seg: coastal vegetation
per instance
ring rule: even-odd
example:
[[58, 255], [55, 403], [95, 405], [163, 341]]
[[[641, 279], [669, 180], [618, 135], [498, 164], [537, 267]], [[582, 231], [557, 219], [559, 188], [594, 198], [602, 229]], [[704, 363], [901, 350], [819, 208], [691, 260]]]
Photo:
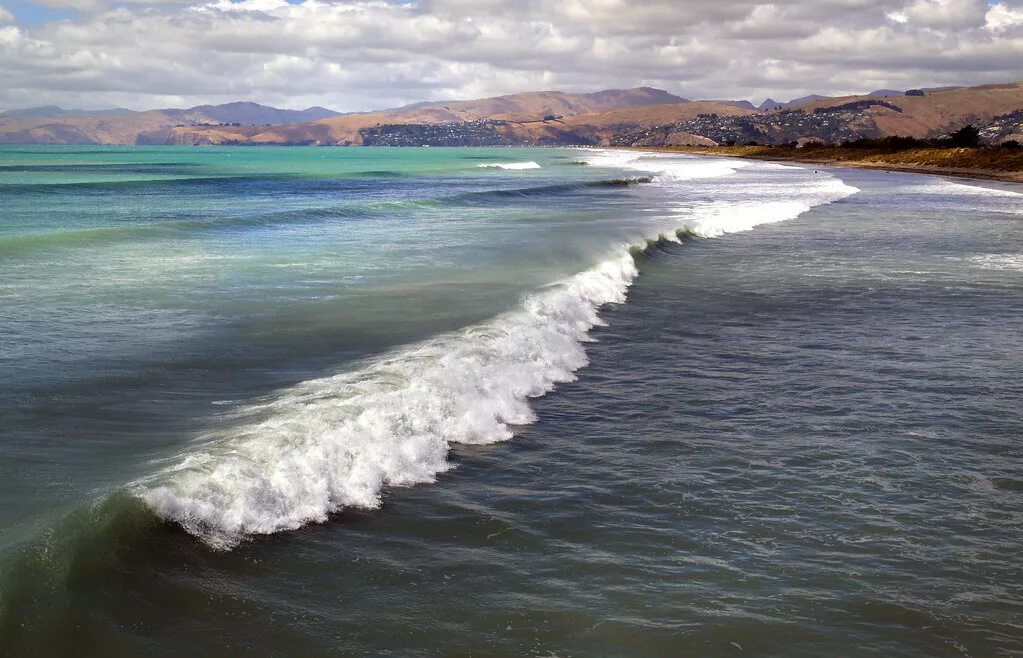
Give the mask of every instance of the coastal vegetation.
[[881, 139], [861, 139], [837, 145], [811, 141], [801, 144], [792, 143], [776, 145], [686, 146], [653, 147], [658, 150], [781, 161], [794, 161], [812, 163], [975, 176], [1023, 182], [1023, 148], [1018, 141], [1010, 140], [998, 145], [981, 145], [976, 142], [977, 128], [968, 125], [952, 136], [940, 139], [920, 140], [908, 137], [889, 137]]

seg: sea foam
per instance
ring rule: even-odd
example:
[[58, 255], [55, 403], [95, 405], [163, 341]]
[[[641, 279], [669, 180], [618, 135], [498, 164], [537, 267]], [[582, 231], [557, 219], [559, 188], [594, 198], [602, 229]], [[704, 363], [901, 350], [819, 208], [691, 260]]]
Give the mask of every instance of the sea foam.
[[[479, 324], [392, 351], [339, 374], [305, 382], [239, 410], [239, 425], [200, 439], [175, 465], [135, 485], [136, 492], [158, 516], [176, 522], [214, 547], [227, 550], [249, 535], [271, 533], [325, 520], [330, 513], [347, 507], [376, 508], [386, 487], [429, 483], [452, 466], [447, 457], [452, 443], [485, 444], [511, 439], [515, 426], [536, 420], [528, 401], [574, 379], [576, 371], [587, 364], [586, 346], [591, 328], [602, 324], [597, 311], [606, 303], [623, 303], [638, 270], [627, 243], [610, 250], [594, 267], [527, 297], [518, 308]], [[681, 207], [663, 233], [645, 237], [673, 239], [683, 230], [710, 237], [796, 216], [815, 205], [838, 199], [857, 191], [835, 179], [822, 177], [797, 187], [801, 198], [711, 204], [692, 214]], [[594, 154], [595, 164], [612, 161], [652, 173], [669, 188], [681, 180], [731, 173], [745, 163], [708, 161], [702, 173], [699, 159], [647, 158], [611, 152]]]
[[477, 165], [478, 168], [490, 168], [506, 170], [522, 170], [537, 169], [541, 168], [541, 165], [532, 161], [527, 162], [503, 163], [485, 163]]

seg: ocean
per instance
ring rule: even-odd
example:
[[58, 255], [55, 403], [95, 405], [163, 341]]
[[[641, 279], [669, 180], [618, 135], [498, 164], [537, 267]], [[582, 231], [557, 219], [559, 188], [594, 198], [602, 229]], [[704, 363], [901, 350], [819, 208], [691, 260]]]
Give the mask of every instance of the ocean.
[[1019, 186], [909, 174], [597, 149], [531, 149], [2, 146], [0, 150], [0, 651], [11, 656], [735, 656], [978, 656], [1023, 654], [1023, 198]]

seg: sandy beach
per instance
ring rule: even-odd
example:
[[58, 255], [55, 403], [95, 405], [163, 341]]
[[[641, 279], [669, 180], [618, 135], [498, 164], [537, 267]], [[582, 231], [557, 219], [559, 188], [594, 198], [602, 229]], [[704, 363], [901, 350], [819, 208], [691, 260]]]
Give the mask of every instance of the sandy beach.
[[1023, 149], [914, 149], [889, 153], [831, 146], [815, 147], [759, 146], [721, 146], [717, 147], [683, 146], [647, 147], [636, 147], [642, 151], [686, 153], [812, 164], [832, 166], [942, 175], [966, 178], [1023, 183]]

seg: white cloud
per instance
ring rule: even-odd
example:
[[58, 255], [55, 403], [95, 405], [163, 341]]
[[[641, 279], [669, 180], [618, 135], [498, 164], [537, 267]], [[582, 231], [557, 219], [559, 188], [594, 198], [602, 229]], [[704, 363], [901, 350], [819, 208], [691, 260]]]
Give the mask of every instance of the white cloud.
[[991, 6], [987, 12], [985, 22], [987, 29], [996, 32], [1003, 32], [1010, 29], [1023, 26], [1023, 8], [1013, 8], [1004, 3], [1000, 3]]
[[[0, 28], [0, 109], [47, 103], [76, 107], [122, 106], [144, 108], [251, 99], [291, 108], [318, 104], [342, 110], [372, 109], [427, 99], [467, 98], [535, 89], [587, 90], [640, 85], [658, 86], [691, 98], [791, 97], [811, 93], [841, 93], [947, 84], [975, 84], [1023, 78], [1023, 35], [1019, 28], [1022, 9], [1006, 2], [988, 7], [984, 0], [688, 0], [648, 0], [642, 4], [619, 0], [427, 0], [399, 3], [376, 0], [308, 0], [298, 5], [279, 0], [210, 0], [200, 5], [145, 1], [80, 14], [78, 18], [29, 28]], [[46, 0], [90, 6], [100, 0]]]
[[15, 23], [15, 18], [12, 13], [2, 6], [0, 6], [0, 24], [7, 23]]
[[36, 4], [55, 9], [70, 10], [85, 12], [95, 12], [106, 8], [106, 4], [101, 0], [32, 0]]
[[192, 8], [198, 11], [212, 11], [255, 12], [270, 12], [287, 8], [290, 4], [285, 0], [240, 0], [236, 1], [228, 0], [219, 0], [203, 5], [199, 5]]
[[988, 7], [986, 0], [916, 0], [904, 8], [901, 14], [907, 18], [907, 22], [924, 27], [947, 28], [969, 28], [983, 25], [986, 11]]

